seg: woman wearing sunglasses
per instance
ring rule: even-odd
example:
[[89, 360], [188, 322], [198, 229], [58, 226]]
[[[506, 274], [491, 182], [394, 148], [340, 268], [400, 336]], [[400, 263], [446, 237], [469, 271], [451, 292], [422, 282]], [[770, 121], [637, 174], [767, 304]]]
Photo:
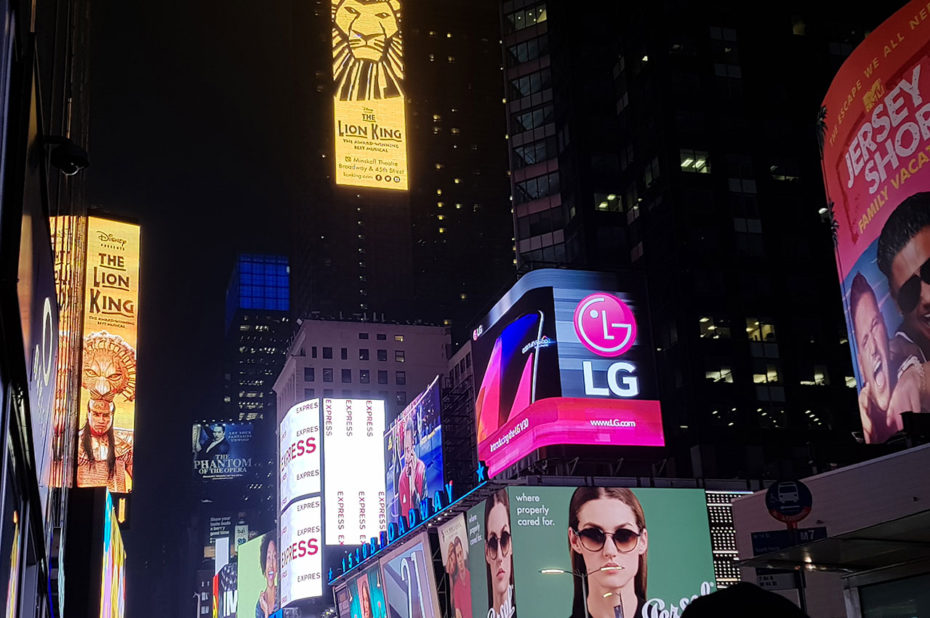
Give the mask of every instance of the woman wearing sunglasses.
[[516, 614], [515, 602], [513, 590], [513, 563], [509, 505], [509, 497], [505, 488], [490, 496], [485, 503], [485, 550], [487, 566], [488, 592], [490, 609], [487, 614], [487, 618], [514, 618]]
[[[575, 491], [569, 505], [569, 520], [568, 539], [573, 571], [581, 576], [575, 578], [575, 588], [571, 618], [631, 618], [641, 616], [646, 597], [648, 537], [642, 505], [630, 489], [623, 488], [580, 487]], [[588, 598], [584, 600], [581, 577], [586, 577]]]

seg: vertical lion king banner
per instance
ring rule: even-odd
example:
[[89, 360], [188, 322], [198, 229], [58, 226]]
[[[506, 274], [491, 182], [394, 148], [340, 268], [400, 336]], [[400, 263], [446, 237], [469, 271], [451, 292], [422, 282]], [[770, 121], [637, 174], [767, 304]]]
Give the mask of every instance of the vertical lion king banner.
[[923, 2], [910, 2], [871, 32], [842, 65], [823, 100], [820, 123], [824, 178], [832, 211], [837, 260], [857, 387], [864, 440], [869, 443], [883, 443], [903, 429], [903, 412], [930, 412], [930, 382], [926, 378], [930, 356], [930, 115], [930, 13]]
[[406, 144], [405, 109], [403, 86], [404, 74], [400, 5], [399, 0], [332, 0], [332, 46], [333, 56], [336, 181], [338, 185], [404, 190], [408, 188]]
[[140, 229], [138, 225], [92, 217], [88, 219], [84, 311], [84, 333], [77, 455], [77, 483], [80, 488], [106, 486], [114, 493], [126, 493], [132, 490], [132, 476], [136, 373], [136, 357], [140, 263]]

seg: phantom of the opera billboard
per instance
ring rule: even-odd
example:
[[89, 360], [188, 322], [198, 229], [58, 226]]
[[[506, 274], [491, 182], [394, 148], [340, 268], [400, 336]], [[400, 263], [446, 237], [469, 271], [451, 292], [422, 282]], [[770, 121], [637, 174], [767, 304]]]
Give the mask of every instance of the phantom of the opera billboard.
[[930, 23], [924, 3], [912, 1], [875, 29], [841, 66], [823, 101], [820, 126], [826, 187], [834, 222], [836, 254], [859, 398], [859, 409], [866, 443], [883, 443], [903, 428], [902, 412], [930, 412], [930, 381], [926, 377], [930, 355], [930, 115]]
[[396, 523], [401, 515], [406, 515], [411, 508], [418, 508], [422, 499], [434, 496], [436, 492], [443, 492], [445, 484], [443, 471], [442, 428], [440, 421], [440, 405], [441, 397], [438, 375], [425, 390], [412, 400], [392, 423], [385, 435], [386, 482], [388, 523]]
[[[140, 261], [140, 230], [139, 225], [93, 217], [88, 219], [84, 306], [84, 341], [82, 362], [77, 465], [77, 483], [79, 487], [106, 487], [114, 493], [128, 493], [132, 488], [134, 426]], [[113, 453], [112, 457], [99, 461], [95, 453]]]
[[336, 184], [340, 185], [399, 190], [408, 190], [404, 90], [404, 69], [401, 24], [401, 8], [399, 0], [332, 0], [332, 43], [334, 90], [334, 123]]
[[501, 299], [473, 333], [473, 351], [478, 391], [476, 398], [476, 419], [479, 460], [485, 461], [492, 476], [539, 448], [554, 445], [595, 445], [664, 446], [664, 439], [644, 285], [638, 277], [582, 271], [542, 269], [525, 274]]
[[194, 424], [192, 428], [192, 452], [194, 477], [199, 480], [210, 481], [238, 479], [255, 474], [253, 456], [256, 446], [253, 442], [254, 425], [250, 422], [207, 422]]

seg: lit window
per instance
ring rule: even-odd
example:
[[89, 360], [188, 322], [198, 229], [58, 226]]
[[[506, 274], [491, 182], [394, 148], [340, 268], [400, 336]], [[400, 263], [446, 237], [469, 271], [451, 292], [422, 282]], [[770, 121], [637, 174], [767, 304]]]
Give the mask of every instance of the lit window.
[[705, 151], [700, 151], [685, 149], [680, 150], [680, 164], [682, 171], [705, 174], [710, 172], [710, 165], [708, 159], [708, 153]]
[[402, 350], [395, 350], [395, 362], [404, 363], [405, 361], [405, 352]]
[[746, 330], [748, 338], [752, 341], [757, 341], [774, 342], [776, 339], [774, 325], [766, 321], [755, 318], [746, 318]]
[[395, 342], [404, 342], [405, 340], [404, 335], [395, 335], [394, 338]]
[[727, 366], [724, 366], [717, 369], [710, 370], [705, 372], [705, 379], [714, 383], [733, 383], [733, 378], [731, 368]]

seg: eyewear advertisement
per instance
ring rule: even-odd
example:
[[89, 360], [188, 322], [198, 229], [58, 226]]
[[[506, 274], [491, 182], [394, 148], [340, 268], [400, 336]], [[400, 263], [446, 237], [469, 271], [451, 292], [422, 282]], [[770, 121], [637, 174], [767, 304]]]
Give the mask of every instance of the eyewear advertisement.
[[[466, 521], [467, 557], [456, 556], [458, 574], [451, 581], [455, 615], [464, 618], [514, 618], [518, 615], [539, 618], [586, 617], [585, 604], [592, 614], [644, 618], [661, 615], [679, 615], [694, 597], [714, 591], [715, 582], [705, 496], [703, 490], [602, 488], [514, 487], [495, 492], [486, 502], [469, 510]], [[466, 571], [471, 584], [471, 612], [455, 585]], [[460, 533], [460, 524], [450, 523], [456, 531], [452, 536], [451, 546]]]
[[[930, 412], [930, 382], [926, 378], [930, 356], [930, 164], [930, 23], [911, 19], [925, 7], [915, 0], [904, 7], [875, 29], [844, 63], [835, 77], [822, 104], [820, 130], [825, 180], [834, 229], [836, 253], [854, 367], [864, 439], [868, 443], [882, 443], [903, 429], [902, 411]], [[816, 367], [811, 383], [817, 384]]]

